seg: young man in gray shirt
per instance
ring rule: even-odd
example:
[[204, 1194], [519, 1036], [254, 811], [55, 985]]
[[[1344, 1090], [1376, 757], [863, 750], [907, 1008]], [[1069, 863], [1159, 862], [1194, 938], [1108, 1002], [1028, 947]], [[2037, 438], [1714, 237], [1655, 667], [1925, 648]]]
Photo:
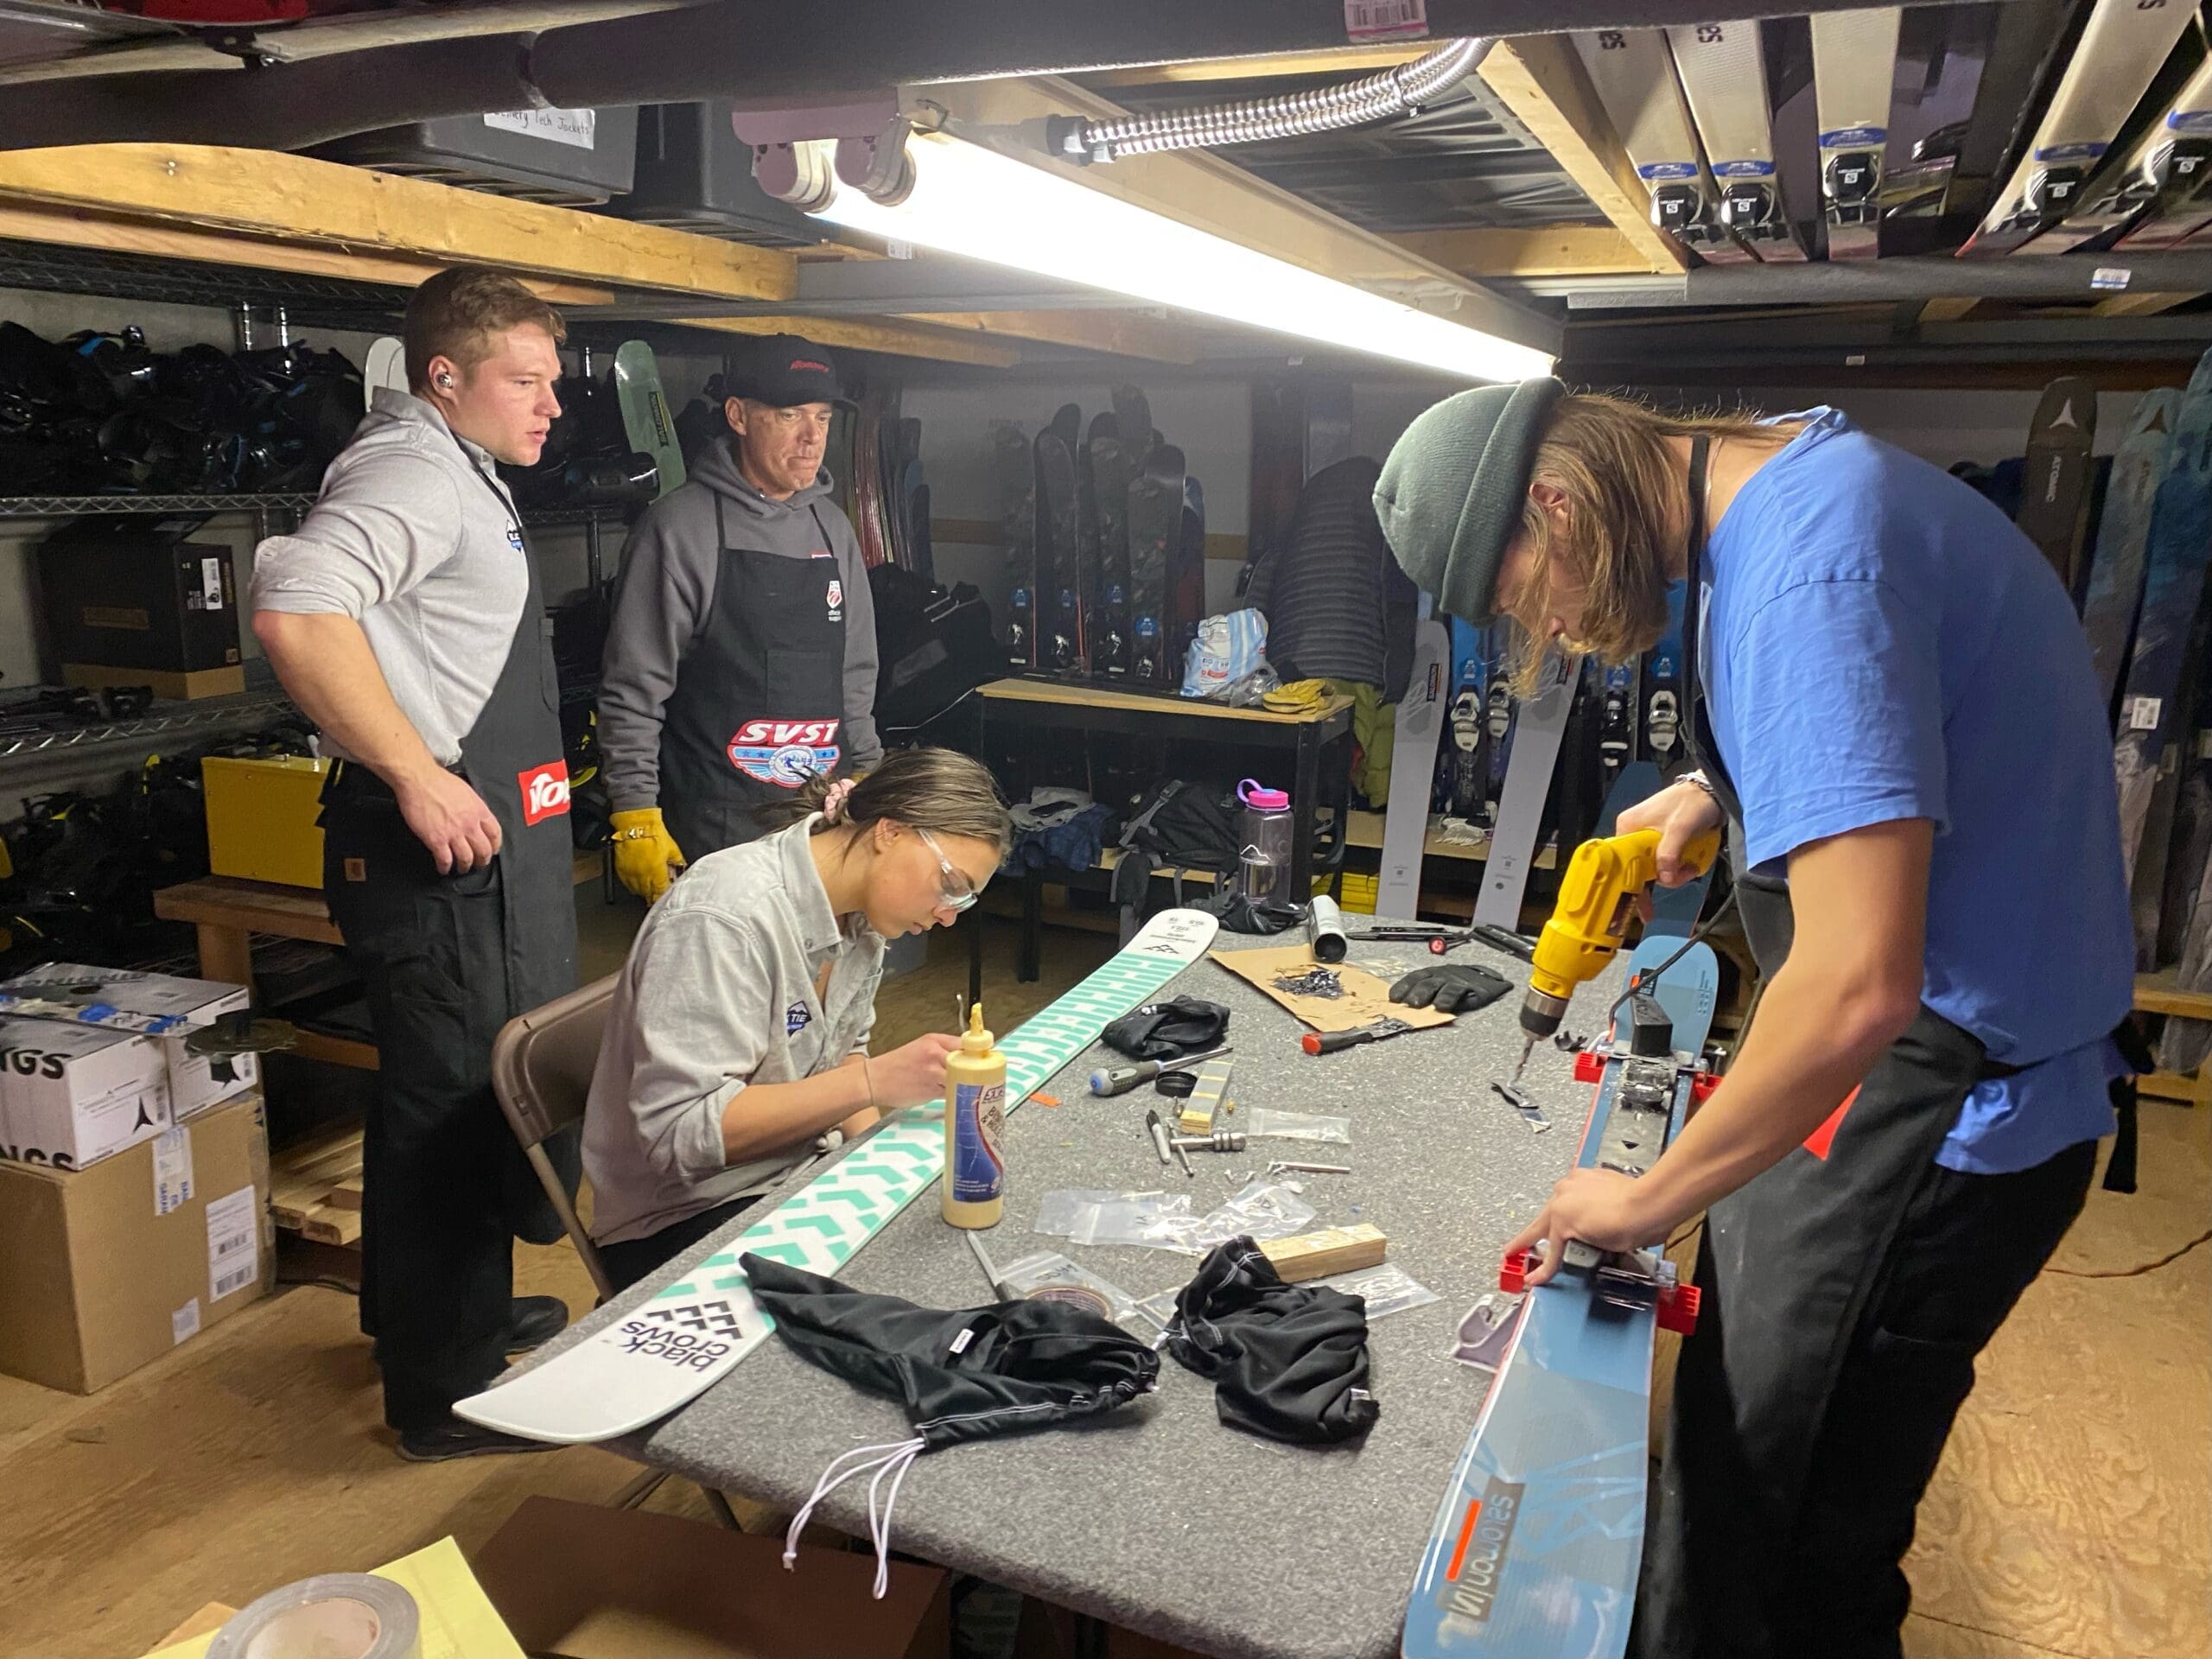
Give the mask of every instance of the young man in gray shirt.
[[324, 753], [336, 758], [322, 793], [326, 898], [365, 985], [381, 1065], [365, 1128], [361, 1328], [376, 1341], [388, 1421], [410, 1460], [542, 1448], [454, 1418], [450, 1405], [493, 1380], [508, 1353], [544, 1341], [567, 1322], [558, 1298], [512, 1298], [512, 1237], [550, 1243], [560, 1232], [488, 1086], [492, 1043], [506, 1020], [574, 988], [575, 943], [569, 800], [549, 632], [519, 518], [493, 466], [534, 462], [556, 415], [561, 319], [520, 283], [489, 269], [460, 267], [428, 280], [410, 300], [404, 328], [410, 391], [382, 391], [297, 531], [260, 544], [252, 582], [255, 631], [287, 691], [322, 731]]
[[757, 836], [753, 810], [786, 801], [811, 774], [869, 768], [882, 756], [874, 716], [878, 657], [868, 575], [851, 524], [830, 499], [823, 460], [835, 407], [846, 403], [827, 352], [794, 335], [758, 340], [734, 367], [725, 414], [732, 433], [696, 461], [689, 481], [650, 509], [628, 541], [605, 648], [598, 733], [612, 809], [617, 874], [633, 893], [657, 900], [685, 862]]

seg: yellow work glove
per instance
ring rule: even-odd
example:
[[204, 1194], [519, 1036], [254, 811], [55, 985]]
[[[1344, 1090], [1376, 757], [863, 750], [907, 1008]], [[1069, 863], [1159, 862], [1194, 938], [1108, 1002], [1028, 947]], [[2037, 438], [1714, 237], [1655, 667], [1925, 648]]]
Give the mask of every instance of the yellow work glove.
[[625, 887], [651, 903], [664, 895], [685, 862], [681, 850], [665, 827], [659, 807], [614, 811], [610, 817], [616, 874]]

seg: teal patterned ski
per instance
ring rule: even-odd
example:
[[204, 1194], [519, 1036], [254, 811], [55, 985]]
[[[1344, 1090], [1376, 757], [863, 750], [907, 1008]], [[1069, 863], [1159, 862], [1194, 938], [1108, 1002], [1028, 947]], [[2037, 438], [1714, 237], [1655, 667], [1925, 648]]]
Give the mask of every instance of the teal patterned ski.
[[[765, 1339], [773, 1325], [754, 1303], [738, 1260], [747, 1250], [816, 1274], [832, 1274], [899, 1212], [937, 1181], [944, 1160], [942, 1102], [903, 1111], [742, 1234], [618, 1320], [540, 1363], [454, 1405], [458, 1415], [508, 1433], [560, 1444], [596, 1441], [634, 1431], [670, 1414], [716, 1382]], [[1008, 1111], [1096, 1039], [1106, 1025], [1139, 1006], [1206, 952], [1217, 928], [1214, 918], [1192, 910], [1173, 910], [1153, 918], [1113, 959], [999, 1043], [1008, 1061]]]

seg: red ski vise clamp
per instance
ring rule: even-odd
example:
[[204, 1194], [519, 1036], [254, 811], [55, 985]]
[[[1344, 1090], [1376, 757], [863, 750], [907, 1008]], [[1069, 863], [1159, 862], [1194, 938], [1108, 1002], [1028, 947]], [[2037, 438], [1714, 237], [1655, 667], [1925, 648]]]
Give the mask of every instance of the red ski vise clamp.
[[1675, 1285], [1663, 1288], [1656, 1310], [1657, 1323], [1661, 1328], [1687, 1337], [1694, 1333], [1696, 1325], [1701, 1300], [1700, 1288], [1694, 1285]]
[[1577, 1083], [1595, 1084], [1601, 1081], [1609, 1056], [1606, 1052], [1597, 1050], [1585, 1050], [1575, 1054], [1573, 1077]]
[[1527, 1288], [1527, 1277], [1531, 1267], [1530, 1254], [1526, 1249], [1509, 1252], [1503, 1259], [1499, 1276], [1500, 1289], [1507, 1294], [1519, 1294]]
[[1693, 1105], [1700, 1105], [1717, 1090], [1722, 1079], [1714, 1073], [1701, 1069], [1693, 1072], [1691, 1079], [1691, 1102]]

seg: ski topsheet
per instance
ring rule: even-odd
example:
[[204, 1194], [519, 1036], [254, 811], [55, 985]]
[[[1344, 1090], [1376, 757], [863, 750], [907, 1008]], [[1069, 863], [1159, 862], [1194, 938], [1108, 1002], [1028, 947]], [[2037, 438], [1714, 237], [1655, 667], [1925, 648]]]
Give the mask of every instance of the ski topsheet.
[[1898, 7], [1813, 14], [1811, 19], [1821, 195], [1827, 224], [1827, 250], [1830, 259], [1873, 258], [1878, 255], [1880, 192], [1902, 10]]
[[1035, 533], [1035, 476], [1032, 441], [1014, 421], [995, 420], [992, 423], [993, 476], [996, 492], [1001, 543], [1010, 583], [1007, 629], [1004, 637], [1008, 663], [1017, 672], [1036, 666], [1034, 600], [1037, 581]]
[[1669, 26], [1666, 35], [1720, 194], [1719, 220], [1761, 259], [1770, 262], [1802, 261], [1805, 256], [1787, 217], [1774, 158], [1771, 108], [1758, 23], [1751, 21]]
[[409, 390], [403, 340], [396, 337], [379, 337], [371, 343], [365, 361], [363, 379], [365, 406], [373, 407], [375, 394], [381, 388], [404, 392]]
[[[1618, 1659], [1625, 1650], [1639, 1573], [1648, 1478], [1649, 1393], [1657, 1306], [1669, 1269], [1651, 1257], [1650, 1305], [1624, 1286], [1599, 1294], [1585, 1246], [1574, 1244], [1560, 1276], [1528, 1292], [1514, 1335], [1444, 1494], [1410, 1593], [1400, 1651], [1406, 1659]], [[1648, 1170], [1687, 1113], [1693, 1082], [1672, 1062], [1606, 1056], [1576, 1164]], [[1696, 943], [1661, 977], [1655, 994], [1673, 1023], [1675, 1055], [1694, 1063], [1708, 1034], [1718, 988], [1718, 962], [1709, 946]], [[1683, 945], [1677, 938], [1653, 938], [1637, 948], [1629, 972], [1656, 967]]]
[[2066, 252], [2134, 220], [2120, 245], [2134, 250], [2172, 246], [2212, 217], [2212, 57], [2199, 65], [2177, 94], [2162, 119], [2131, 147], [2119, 162], [2101, 171], [2082, 191], [2080, 206], [2060, 224], [2024, 245], [2018, 251], [2036, 256]]
[[658, 496], [664, 496], [684, 483], [687, 476], [681, 446], [652, 348], [642, 340], [625, 341], [615, 353], [613, 377], [619, 405], [631, 449], [651, 455], [658, 468]]
[[1184, 459], [1179, 448], [1154, 442], [1128, 493], [1127, 530], [1130, 554], [1131, 678], [1155, 685], [1180, 676], [1180, 665], [1168, 663], [1169, 563], [1181, 538], [1185, 491]]
[[2169, 387], [2147, 392], [2139, 399], [2114, 458], [2100, 521], [2083, 610], [2083, 620], [2108, 721], [2112, 718], [2121, 674], [2128, 660], [2145, 588], [2145, 550], [2153, 499], [2164, 467], [2182, 398], [2178, 391]]
[[1644, 657], [1642, 676], [1643, 709], [1638, 723], [1643, 754], [1658, 766], [1663, 774], [1672, 775], [1686, 751], [1681, 724], [1687, 712], [1682, 677], [1684, 603], [1688, 584], [1679, 581], [1669, 585], [1667, 623], [1659, 642]]
[[1126, 677], [1129, 664], [1129, 552], [1127, 514], [1128, 490], [1135, 474], [1128, 451], [1111, 425], [1115, 417], [1103, 415], [1098, 419], [1110, 423], [1103, 434], [1095, 420], [1090, 444], [1090, 463], [1098, 550], [1101, 614], [1091, 626], [1093, 669], [1116, 678]]
[[1749, 263], [1752, 257], [1720, 224], [1719, 205], [1664, 37], [1657, 29], [1599, 30], [1573, 36], [1596, 92], [1634, 167], [1651, 194], [1651, 220], [1684, 245], [1713, 263]]
[[1958, 251], [1962, 256], [2006, 253], [2069, 215], [2080, 205], [2088, 179], [2196, 14], [2195, 8], [2179, 0], [2095, 0], [2094, 8], [2036, 130], [2031, 146], [1973, 237]]
[[1083, 672], [1078, 594], [1080, 581], [1077, 479], [1073, 445], [1080, 428], [1079, 413], [1072, 404], [1065, 406], [1036, 439], [1036, 518], [1039, 579], [1037, 610], [1039, 620], [1038, 665], [1055, 674], [1075, 675]]
[[[633, 1431], [674, 1411], [720, 1380], [764, 1339], [773, 1325], [755, 1305], [738, 1262], [747, 1250], [818, 1274], [831, 1274], [938, 1179], [944, 1163], [943, 1103], [901, 1111], [736, 1238], [608, 1326], [525, 1371], [454, 1405], [458, 1415], [503, 1432], [559, 1444], [595, 1441]], [[1008, 1062], [1007, 1112], [1096, 1039], [1105, 1026], [1144, 1002], [1205, 953], [1217, 930], [1213, 917], [1179, 908], [1156, 915], [1108, 963], [999, 1043]]]
[[1522, 896], [1538, 850], [1538, 838], [1579, 675], [1555, 652], [1546, 658], [1544, 684], [1534, 697], [1520, 702], [1514, 709], [1503, 782], [1472, 920], [1518, 931]]
[[2123, 856], [2132, 886], [2167, 743], [2178, 741], [2183, 713], [2175, 708], [2187, 642], [2201, 596], [2208, 557], [2212, 557], [2212, 352], [2200, 359], [2182, 401], [2164, 470], [2154, 494], [2146, 546], [2145, 590], [2117, 722], [2114, 751]]
[[2024, 471], [2021, 503], [2015, 523], [2037, 546], [2072, 595], [2079, 591], [2078, 579], [2094, 471], [2092, 454], [2096, 414], [2096, 391], [2093, 382], [2066, 376], [2051, 383], [2045, 390], [2031, 423]]
[[1446, 668], [1451, 658], [1450, 639], [1444, 623], [1425, 615], [1416, 626], [1412, 668], [1406, 691], [1396, 706], [1391, 770], [1380, 857], [1376, 914], [1379, 918], [1413, 920], [1416, 916], [1436, 753], [1446, 708]]

